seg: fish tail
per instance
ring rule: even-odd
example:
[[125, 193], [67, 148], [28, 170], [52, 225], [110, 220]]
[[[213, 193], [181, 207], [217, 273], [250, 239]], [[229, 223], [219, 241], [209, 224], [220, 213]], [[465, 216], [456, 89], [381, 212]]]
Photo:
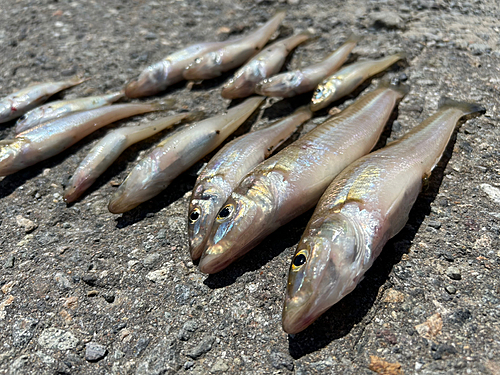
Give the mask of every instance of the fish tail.
[[351, 32], [345, 42], [345, 44], [348, 43], [352, 43], [357, 44], [362, 38], [362, 36], [354, 33], [355, 32]]
[[486, 109], [480, 105], [476, 103], [457, 101], [444, 96], [439, 100], [438, 109], [451, 108], [455, 108], [460, 109], [463, 113], [463, 115], [480, 114], [484, 114], [486, 111]]
[[399, 92], [401, 94], [401, 98], [408, 94], [410, 90], [410, 86], [402, 83], [399, 79], [390, 80], [389, 78], [385, 77], [379, 82], [378, 87], [379, 89], [386, 88]]
[[152, 103], [151, 106], [154, 108], [151, 110], [156, 111], [162, 111], [171, 110], [174, 106], [176, 104], [176, 100], [174, 99], [165, 99], [160, 102], [156, 103]]
[[206, 117], [206, 113], [203, 111], [194, 111], [187, 113], [187, 116], [185, 117], [185, 121], [190, 122], [200, 121], [201, 120]]

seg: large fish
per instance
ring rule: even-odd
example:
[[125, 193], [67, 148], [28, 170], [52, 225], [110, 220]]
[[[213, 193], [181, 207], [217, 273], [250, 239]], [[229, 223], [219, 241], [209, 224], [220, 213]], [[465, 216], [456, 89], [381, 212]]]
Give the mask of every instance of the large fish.
[[109, 211], [113, 213], [123, 213], [154, 197], [164, 190], [175, 178], [217, 147], [247, 119], [256, 110], [263, 100], [263, 97], [252, 97], [240, 104], [231, 108], [225, 113], [202, 121], [187, 125], [179, 129], [165, 139], [147, 156], [136, 165], [125, 180], [114, 194], [108, 206]]
[[267, 47], [258, 54], [250, 61], [236, 72], [234, 76], [225, 84], [221, 93], [224, 98], [233, 99], [246, 97], [254, 93], [256, 84], [264, 79], [278, 73], [283, 65], [289, 53], [297, 46], [310, 38], [310, 33], [301, 33], [274, 43]]
[[[131, 81], [125, 88], [125, 95], [130, 98], [135, 98], [154, 95], [163, 91], [168, 87], [184, 79], [183, 75], [184, 71], [190, 64], [198, 62], [203, 63], [200, 59], [208, 53], [215, 51], [220, 51], [233, 44], [246, 46], [253, 45], [253, 54], [247, 57], [247, 59], [257, 52], [265, 44], [272, 34], [277, 28], [284, 16], [284, 12], [280, 12], [265, 24], [254, 32], [244, 37], [229, 40], [222, 42], [216, 42], [200, 43], [189, 46], [166, 57], [162, 60], [150, 66], [143, 71], [136, 80]], [[207, 57], [203, 59], [207, 62]], [[255, 48], [261, 46], [256, 50]]]
[[43, 103], [51, 96], [60, 91], [79, 84], [85, 81], [86, 79], [75, 78], [65, 81], [42, 83], [25, 88], [9, 95], [0, 100], [0, 123], [2, 123], [18, 118], [33, 108]]
[[105, 107], [77, 113], [42, 124], [19, 134], [13, 139], [0, 140], [0, 176], [8, 175], [58, 154], [101, 127], [124, 118], [148, 112], [163, 110], [170, 108], [172, 104], [158, 103], [148, 104], [124, 104]]
[[124, 92], [118, 92], [118, 93], [80, 98], [68, 100], [63, 100], [51, 102], [31, 110], [19, 118], [16, 124], [15, 132], [18, 134], [45, 122], [65, 116], [71, 113], [86, 110], [97, 108], [107, 105], [119, 100], [124, 96]]
[[307, 107], [301, 107], [291, 115], [265, 128], [244, 135], [230, 142], [219, 151], [209, 162], [198, 177], [192, 194], [189, 208], [188, 229], [191, 255], [193, 259], [199, 259], [204, 249], [213, 224], [219, 211], [241, 179], [257, 165], [265, 159], [303, 123], [311, 118], [312, 113]]
[[85, 159], [82, 161], [73, 175], [63, 196], [64, 200], [69, 204], [79, 198], [84, 191], [93, 184], [98, 177], [121, 155], [125, 149], [136, 143], [152, 136], [157, 133], [170, 127], [183, 120], [192, 118], [194, 114], [188, 113], [183, 113], [163, 118], [138, 126], [131, 126], [119, 128], [112, 131], [99, 141], [91, 150]]
[[329, 104], [349, 94], [357, 88], [364, 81], [370, 77], [381, 72], [399, 60], [404, 59], [406, 55], [405, 53], [400, 53], [376, 60], [367, 60], [354, 63], [343, 68], [324, 80], [316, 89], [311, 101], [311, 110], [316, 111], [325, 107]]
[[423, 178], [429, 175], [443, 154], [458, 120], [464, 115], [485, 111], [476, 104], [460, 103], [444, 98], [441, 102], [438, 112], [413, 129], [403, 137], [383, 148], [356, 161], [345, 169], [332, 183], [322, 197], [299, 243], [290, 268], [283, 316], [283, 329], [289, 333], [296, 333], [304, 329], [330, 307], [354, 289], [381, 251], [386, 242], [404, 227], [411, 208], [421, 190]]
[[276, 97], [292, 97], [313, 90], [322, 81], [340, 68], [356, 45], [360, 38], [352, 34], [345, 43], [321, 62], [300, 70], [285, 72], [265, 79], [258, 83], [255, 88], [255, 92], [261, 95]]
[[369, 152], [376, 143], [397, 102], [406, 94], [407, 88], [403, 86], [395, 87], [382, 86], [358, 100], [334, 118], [330, 119], [258, 166], [245, 177], [219, 212], [200, 263], [201, 272], [216, 273], [250, 250], [276, 229], [314, 206], [335, 176], [350, 163]]
[[250, 35], [226, 42], [226, 44], [220, 48], [201, 55], [193, 61], [189, 65], [183, 73], [184, 78], [188, 80], [197, 80], [214, 78], [220, 76], [222, 73], [240, 66], [262, 49], [272, 35], [278, 28], [285, 16], [285, 12], [278, 12], [278, 13], [267, 22], [266, 24]]

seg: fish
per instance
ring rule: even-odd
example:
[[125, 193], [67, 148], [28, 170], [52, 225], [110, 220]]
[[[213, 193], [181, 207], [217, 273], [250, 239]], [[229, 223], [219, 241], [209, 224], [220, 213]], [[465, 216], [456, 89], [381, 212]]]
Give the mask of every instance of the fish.
[[4, 123], [20, 117], [30, 110], [45, 102], [49, 97], [60, 91], [80, 84], [88, 79], [77, 78], [73, 78], [69, 80], [54, 82], [49, 82], [33, 85], [13, 93], [0, 100], [0, 123]]
[[16, 172], [60, 153], [99, 128], [124, 118], [148, 112], [165, 110], [172, 107], [172, 102], [167, 101], [162, 103], [120, 104], [79, 112], [42, 124], [18, 134], [15, 138], [0, 141], [0, 176], [5, 176]]
[[197, 114], [187, 112], [163, 118], [138, 126], [131, 126], [119, 128], [111, 131], [94, 146], [86, 157], [79, 165], [68, 184], [68, 186], [64, 192], [63, 198], [66, 203], [71, 203], [78, 199], [95, 181], [122, 153], [125, 149], [138, 142], [150, 137], [159, 132], [173, 126], [183, 120], [195, 118]]
[[203, 54], [192, 61], [183, 72], [183, 77], [187, 80], [199, 80], [215, 78], [225, 72], [240, 66], [261, 50], [278, 28], [285, 17], [285, 11], [280, 11], [265, 24], [253, 33], [249, 35], [228, 41], [221, 47]]
[[154, 148], [152, 152], [138, 163], [113, 195], [108, 205], [109, 212], [117, 214], [128, 211], [159, 194], [179, 175], [216, 148], [248, 118], [260, 105], [264, 99], [263, 97], [250, 97], [240, 104], [229, 109], [226, 113], [184, 126], [171, 134]]
[[200, 257], [204, 249], [214, 221], [219, 211], [233, 190], [245, 175], [266, 158], [283, 142], [291, 136], [300, 125], [311, 118], [312, 113], [308, 107], [301, 107], [292, 114], [276, 122], [265, 128], [251, 132], [235, 139], [224, 146], [209, 162], [198, 177], [190, 201], [188, 219], [188, 230], [191, 255], [194, 261]]
[[347, 66], [325, 79], [316, 89], [311, 101], [311, 111], [317, 111], [325, 107], [329, 104], [351, 93], [367, 79], [383, 71], [396, 62], [406, 57], [406, 54], [402, 52], [379, 59], [373, 60], [360, 61]]
[[222, 97], [229, 99], [234, 99], [247, 97], [254, 93], [256, 85], [262, 80], [278, 73], [283, 65], [289, 53], [300, 44], [311, 38], [311, 33], [304, 32], [276, 42], [267, 47], [259, 53], [250, 61], [236, 72], [235, 74], [224, 86], [221, 93]]
[[255, 92], [260, 95], [275, 97], [292, 97], [313, 90], [323, 80], [339, 69], [345, 61], [360, 39], [360, 37], [352, 34], [345, 43], [321, 62], [300, 70], [296, 70], [282, 73], [263, 80], [256, 85]]
[[[138, 78], [133, 80], [126, 85], [125, 90], [125, 95], [129, 98], [136, 98], [158, 94], [163, 91], [168, 87], [183, 80], [184, 78], [183, 73], [190, 64], [194, 63], [210, 52], [221, 50], [235, 43], [239, 44], [242, 40], [251, 41], [260, 45], [257, 41], [267, 37], [266, 42], [274, 31], [267, 36], [270, 26], [274, 26], [276, 19], [281, 19], [285, 16], [280, 12], [267, 23], [249, 35], [245, 37], [219, 42], [208, 42], [195, 44], [175, 52], [169, 55], [162, 60], [151, 65], [141, 72]], [[254, 50], [253, 53], [259, 52]]]
[[17, 134], [43, 123], [58, 118], [65, 116], [71, 113], [86, 110], [97, 108], [107, 105], [119, 100], [124, 97], [124, 92], [118, 92], [105, 95], [87, 97], [68, 100], [61, 100], [52, 102], [33, 109], [21, 116], [16, 123], [15, 132]]
[[201, 271], [210, 274], [218, 272], [249, 251], [276, 229], [313, 207], [329, 184], [338, 173], [353, 161], [369, 152], [375, 145], [395, 106], [408, 90], [407, 86], [389, 86], [384, 83], [380, 87], [359, 99], [336, 116], [319, 125], [307, 134], [257, 166], [253, 171], [249, 173], [235, 189], [218, 214], [199, 265]]
[[298, 245], [290, 267], [282, 318], [282, 324], [285, 331], [292, 334], [302, 331], [329, 308], [353, 290], [381, 252], [384, 245], [405, 226], [411, 209], [422, 187], [423, 179], [427, 178], [440, 159], [455, 129], [457, 122], [462, 116], [486, 112], [477, 104], [458, 102], [443, 97], [437, 112], [398, 140], [354, 162], [335, 178], [320, 200]]

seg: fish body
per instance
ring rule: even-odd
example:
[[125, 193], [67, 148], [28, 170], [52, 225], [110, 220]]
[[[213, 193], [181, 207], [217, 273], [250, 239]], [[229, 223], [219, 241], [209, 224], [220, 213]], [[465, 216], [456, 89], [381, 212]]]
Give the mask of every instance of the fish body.
[[147, 156], [136, 165], [122, 184], [114, 194], [108, 206], [109, 212], [116, 213], [125, 212], [154, 197], [166, 188], [175, 178], [217, 147], [249, 117], [261, 103], [264, 98], [260, 97], [252, 97], [237, 106], [231, 108], [225, 114], [216, 116], [202, 121], [187, 125], [171, 134], [164, 140]]
[[314, 206], [335, 176], [350, 163], [369, 152], [376, 143], [397, 102], [403, 97], [407, 90], [403, 85], [399, 87], [381, 87], [361, 98], [338, 115], [328, 120], [301, 138], [262, 163], [246, 176], [228, 199], [218, 215], [200, 262], [201, 271], [207, 273], [216, 273], [250, 250], [276, 229]]
[[484, 112], [483, 108], [473, 104], [455, 102], [445, 98], [438, 112], [413, 129], [399, 140], [354, 162], [335, 178], [322, 197], [299, 243], [290, 268], [283, 314], [283, 327], [287, 333], [296, 333], [304, 329], [326, 310], [354, 289], [380, 253], [386, 242], [404, 227], [411, 208], [421, 190], [423, 178], [429, 175], [441, 157], [460, 117], [475, 112]]
[[85, 81], [85, 79], [76, 78], [65, 81], [43, 83], [31, 86], [20, 90], [7, 96], [0, 100], [0, 124], [17, 118], [46, 101], [51, 96], [60, 91], [79, 84]]
[[16, 124], [15, 132], [17, 134], [34, 127], [42, 123], [65, 116], [71, 113], [86, 110], [97, 108], [110, 104], [120, 99], [124, 96], [123, 92], [118, 92], [118, 93], [67, 100], [54, 101], [33, 109], [28, 112], [19, 118]]
[[224, 98], [233, 99], [246, 97], [254, 93], [256, 84], [264, 79], [278, 73], [283, 65], [289, 53], [297, 46], [310, 38], [310, 33], [301, 33], [274, 43], [267, 47], [258, 54], [250, 61], [236, 72], [234, 76], [224, 86], [221, 94]]
[[198, 260], [204, 249], [214, 221], [219, 211], [241, 179], [257, 165], [265, 159], [303, 123], [311, 118], [311, 112], [308, 108], [302, 107], [289, 116], [265, 128], [244, 135], [228, 143], [215, 155], [205, 167], [197, 179], [190, 202], [188, 222], [188, 229], [191, 257]]
[[191, 116], [190, 112], [176, 115], [163, 118], [138, 126], [132, 126], [115, 129], [109, 133], [96, 144], [91, 150], [85, 159], [82, 161], [73, 175], [63, 196], [65, 202], [69, 203], [73, 202], [80, 197], [82, 193], [92, 185], [95, 181], [123, 152], [127, 148], [133, 144], [150, 137], [159, 132], [166, 129]]
[[251, 34], [226, 42], [222, 47], [204, 54], [192, 61], [183, 73], [184, 78], [188, 80], [198, 80], [214, 78], [219, 76], [224, 72], [236, 68], [244, 63], [262, 49], [272, 35], [278, 28], [285, 16], [285, 12], [279, 12], [267, 22], [267, 23]]
[[123, 104], [94, 109], [88, 111], [80, 112], [60, 118], [27, 130], [19, 134], [13, 139], [4, 140], [0, 141], [0, 176], [8, 175], [58, 154], [99, 128], [121, 119], [143, 113], [165, 109], [165, 104]]
[[258, 83], [255, 88], [255, 92], [261, 95], [276, 97], [292, 97], [313, 90], [320, 82], [333, 73], [345, 62], [349, 54], [359, 41], [359, 37], [351, 35], [345, 43], [321, 62], [310, 66], [304, 69], [286, 72], [267, 78]]
[[[136, 80], [131, 81], [125, 88], [125, 95], [130, 98], [135, 98], [154, 95], [164, 91], [167, 87], [184, 80], [183, 74], [187, 67], [193, 64], [196, 65], [205, 66], [208, 61], [214, 61], [207, 54], [217, 51], [226, 51], [223, 49], [235, 43], [240, 46], [242, 41], [249, 41], [243, 47], [252, 42], [261, 48], [273, 33], [271, 32], [262, 46], [256, 40], [263, 39], [263, 33], [266, 37], [269, 26], [269, 22], [246, 37], [229, 40], [222, 42], [214, 42], [200, 43], [189, 46], [166, 57], [162, 60], [150, 66], [143, 71]], [[254, 49], [248, 59], [258, 51]], [[229, 48], [233, 53], [235, 48]], [[219, 69], [214, 66], [215, 72]], [[195, 70], [193, 65], [192, 71]]]
[[351, 93], [368, 78], [381, 72], [399, 60], [405, 58], [406, 54], [402, 53], [398, 53], [381, 59], [375, 60], [360, 61], [345, 67], [324, 80], [316, 89], [311, 102], [311, 110], [316, 111], [325, 107], [329, 104]]

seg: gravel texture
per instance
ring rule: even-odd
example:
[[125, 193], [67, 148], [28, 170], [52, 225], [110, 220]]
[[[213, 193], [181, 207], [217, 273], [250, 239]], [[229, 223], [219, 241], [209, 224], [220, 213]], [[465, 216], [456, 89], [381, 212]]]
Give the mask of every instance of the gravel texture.
[[[411, 87], [383, 140], [395, 140], [436, 110], [441, 95], [480, 102], [488, 113], [461, 126], [416, 203], [406, 226], [388, 245], [358, 288], [302, 333], [290, 337], [281, 330], [281, 307], [289, 262], [311, 211], [278, 230], [248, 255], [218, 275], [207, 277], [199, 272], [188, 256], [186, 225], [188, 199], [198, 172], [207, 158], [179, 177], [163, 194], [128, 213], [114, 216], [107, 211], [107, 200], [134, 165], [163, 135], [130, 147], [78, 202], [68, 207], [62, 200], [63, 186], [94, 143], [110, 129], [102, 129], [60, 155], [0, 180], [0, 374], [222, 374], [500, 374], [500, 148], [500, 11], [496, 1], [392, 0], [373, 2], [354, 0], [329, 2], [313, 0], [160, 1], [0, 0], [0, 97], [35, 82], [61, 79], [79, 74], [93, 79], [60, 95], [69, 98], [118, 90], [149, 64], [192, 42], [225, 39], [249, 32], [283, 7], [289, 9], [280, 35], [307, 30], [314, 32], [318, 39], [297, 49], [287, 64], [291, 68], [316, 62], [342, 43], [351, 30], [364, 36], [350, 59], [375, 58], [402, 50], [408, 52], [408, 63], [389, 69], [388, 76], [404, 78]], [[221, 86], [230, 75], [192, 85], [181, 82], [166, 93], [177, 100], [177, 109], [204, 110], [208, 116], [220, 113], [231, 104], [220, 96]], [[275, 103], [261, 114], [263, 123], [285, 115], [310, 98], [310, 94]], [[303, 127], [305, 133], [329, 115], [326, 109]], [[134, 125], [163, 115], [151, 114], [117, 123]], [[0, 125], [0, 139], [13, 135], [13, 122]], [[331, 113], [351, 103], [358, 93], [336, 104]], [[373, 88], [380, 76], [363, 86]]]

